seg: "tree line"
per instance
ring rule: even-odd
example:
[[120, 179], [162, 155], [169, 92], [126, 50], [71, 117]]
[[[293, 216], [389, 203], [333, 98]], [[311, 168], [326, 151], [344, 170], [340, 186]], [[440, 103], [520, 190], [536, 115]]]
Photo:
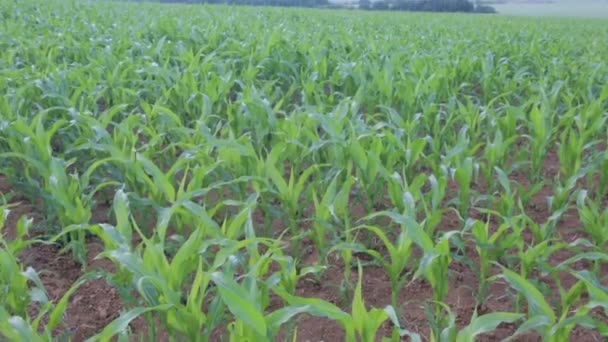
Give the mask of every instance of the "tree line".
[[[495, 13], [494, 8], [488, 5], [474, 3], [469, 0], [369, 0], [359, 0], [357, 8], [365, 10], [383, 10], [406, 11], [443, 12], [465, 12], [488, 13]], [[331, 3], [327, 0], [160, 0], [160, 2], [167, 3], [204, 3], [219, 4], [240, 5], [263, 6], [298, 7], [321, 8], [335, 8], [346, 7], [339, 4]]]
[[488, 5], [480, 4], [475, 4], [468, 0], [380, 0], [376, 1], [364, 0], [360, 0], [358, 8], [369, 10], [396, 10], [407, 11], [430, 12], [466, 12], [489, 13], [494, 13], [496, 12], [494, 8]]

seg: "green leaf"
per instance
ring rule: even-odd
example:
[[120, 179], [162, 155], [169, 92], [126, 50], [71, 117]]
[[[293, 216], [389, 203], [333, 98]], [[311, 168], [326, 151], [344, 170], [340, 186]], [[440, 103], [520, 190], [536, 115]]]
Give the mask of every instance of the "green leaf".
[[528, 302], [529, 310], [532, 316], [542, 315], [548, 318], [549, 323], [553, 325], [556, 321], [556, 317], [550, 305], [546, 301], [541, 292], [530, 282], [516, 273], [505, 268], [503, 268], [501, 277], [508, 281], [511, 286], [519, 293], [525, 296]]
[[362, 296], [362, 268], [360, 262], [358, 264], [358, 279], [357, 283], [353, 297], [352, 308], [352, 315], [354, 326], [357, 331], [362, 332], [366, 324], [366, 320], [370, 319], [370, 318], [364, 304]]
[[108, 325], [99, 333], [87, 339], [86, 342], [91, 342], [98, 341], [105, 342], [109, 341], [116, 335], [125, 331], [131, 322], [138, 317], [147, 312], [154, 311], [163, 311], [167, 310], [173, 306], [165, 303], [164, 305], [146, 308], [140, 307], [132, 309], [122, 314]]
[[62, 297], [58, 303], [56, 304], [54, 309], [50, 312], [49, 316], [49, 320], [46, 326], [47, 329], [52, 330], [61, 322], [64, 313], [67, 308], [69, 299], [76, 290], [81, 286], [88, 280], [87, 275], [73, 284], [69, 289]]
[[384, 211], [380, 212], [374, 213], [364, 218], [364, 220], [370, 220], [377, 217], [382, 216], [386, 216], [390, 218], [396, 223], [403, 225], [404, 229], [407, 231], [407, 235], [409, 238], [426, 252], [434, 251], [434, 245], [432, 240], [426, 232], [422, 228], [418, 222], [416, 222], [414, 218], [396, 213], [388, 211]]
[[352, 317], [333, 304], [318, 298], [304, 298], [291, 295], [279, 287], [277, 287], [272, 290], [287, 302], [290, 306], [308, 306], [307, 312], [313, 316], [324, 317], [337, 321], [343, 324], [351, 320]]
[[181, 246], [171, 261], [170, 267], [171, 273], [171, 277], [167, 280], [172, 284], [172, 288], [177, 290], [179, 285], [183, 282], [184, 278], [190, 274], [190, 270], [196, 267], [195, 261], [198, 257], [197, 253], [203, 239], [203, 234], [201, 229], [196, 229], [190, 236]]
[[17, 316], [14, 316], [10, 318], [9, 317], [8, 322], [12, 328], [18, 333], [19, 339], [21, 341], [32, 341], [34, 342], [43, 341], [33, 330], [31, 326], [21, 317]]
[[285, 307], [275, 311], [266, 317], [265, 319], [268, 327], [274, 336], [278, 331], [279, 331], [280, 327], [294, 317], [302, 313], [306, 313], [310, 311], [310, 306], [306, 305], [302, 306], [293, 306]]
[[38, 274], [32, 267], [29, 267], [21, 274], [25, 277], [34, 283], [34, 284], [38, 290], [38, 299], [41, 300], [40, 304], [44, 304], [48, 303], [48, 294]]
[[399, 336], [403, 337], [406, 336], [410, 338], [411, 342], [421, 342], [422, 340], [419, 334], [410, 331], [406, 329], [402, 328], [394, 308], [393, 307], [389, 305], [389, 306], [385, 307], [384, 311], [385, 311], [388, 317], [396, 328], [398, 329], [399, 335]]
[[229, 309], [235, 316], [238, 319], [242, 321], [261, 336], [266, 337], [267, 333], [267, 327], [266, 322], [262, 313], [251, 301], [251, 299], [247, 291], [238, 285], [234, 279], [220, 272], [215, 272], [211, 274], [212, 281], [217, 285], [218, 291], [222, 299]]
[[471, 342], [475, 341], [475, 337], [480, 334], [490, 332], [496, 329], [496, 327], [502, 323], [512, 323], [524, 317], [523, 314], [500, 312], [495, 312], [476, 317], [473, 320], [470, 324], [458, 333], [456, 342]]
[[368, 161], [367, 155], [356, 137], [353, 137], [349, 144], [349, 151], [355, 163], [364, 174], [367, 173]]
[[547, 316], [542, 315], [538, 315], [530, 318], [520, 325], [513, 335], [509, 337], [506, 341], [510, 341], [514, 339], [518, 336], [529, 331], [542, 329], [543, 330], [552, 325]]
[[116, 218], [116, 229], [127, 241], [131, 241], [132, 234], [132, 230], [129, 221], [130, 213], [128, 195], [120, 188], [115, 194], [113, 202], [113, 208]]

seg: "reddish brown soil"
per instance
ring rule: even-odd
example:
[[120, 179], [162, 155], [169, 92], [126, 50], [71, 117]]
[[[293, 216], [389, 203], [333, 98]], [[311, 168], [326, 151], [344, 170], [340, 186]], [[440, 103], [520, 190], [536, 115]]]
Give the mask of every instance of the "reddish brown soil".
[[[81, 287], [71, 298], [62, 329], [73, 329], [73, 341], [81, 341], [99, 331], [120, 314], [123, 305], [116, 291], [103, 280], [93, 280]], [[56, 300], [62, 296], [83, 272], [69, 255], [63, 255], [53, 246], [36, 245], [23, 253], [23, 263], [38, 270], [51, 298]], [[456, 316], [457, 326], [462, 327], [467, 325], [476, 308], [474, 294], [477, 290], [478, 280], [470, 267], [454, 260], [450, 266], [450, 287], [446, 302]], [[428, 337], [429, 327], [423, 308], [424, 301], [431, 299], [432, 291], [429, 285], [421, 280], [405, 284], [399, 298], [400, 305], [397, 309], [404, 327]], [[350, 311], [350, 299], [342, 299], [339, 288], [343, 275], [344, 266], [339, 259], [331, 259], [329, 267], [318, 284], [309, 278], [303, 279], [298, 285], [297, 294], [301, 296], [321, 298], [341, 307], [345, 311]], [[302, 315], [297, 318], [297, 331], [298, 341], [339, 341], [344, 339], [344, 333], [338, 324], [326, 319]], [[367, 305], [380, 308], [390, 304], [390, 285], [385, 272], [380, 267], [368, 266], [364, 269], [363, 284], [363, 295]], [[511, 300], [505, 295], [508, 287], [505, 283], [497, 282], [490, 286], [488, 297], [479, 309], [481, 313], [513, 310]], [[547, 186], [535, 195], [525, 212], [538, 223], [545, 222], [551, 214], [545, 198], [553, 193], [552, 189]], [[581, 230], [576, 211], [572, 211], [565, 214], [558, 226], [557, 234], [568, 243], [585, 236]], [[22, 201], [12, 209], [4, 234], [7, 239], [12, 237], [12, 230], [19, 216], [26, 214], [37, 218], [35, 208]], [[92, 269], [112, 270], [112, 263], [93, 259], [104, 248], [99, 242], [91, 241], [87, 247], [89, 263]], [[495, 341], [511, 336], [518, 326], [504, 324], [493, 332], [480, 336], [479, 341]], [[570, 338], [579, 341], [602, 341], [600, 334], [577, 327]], [[457, 217], [449, 212], [443, 219], [439, 229], [446, 231], [462, 228]], [[550, 153], [545, 164], [546, 176], [552, 179], [558, 170], [558, 159], [554, 153]], [[568, 251], [560, 251], [551, 256], [550, 263], [556, 264], [572, 256]], [[515, 173], [511, 175], [512, 180], [527, 186], [528, 181], [523, 174]], [[563, 274], [562, 285], [567, 288], [573, 285], [575, 280], [571, 275]], [[520, 336], [519, 341], [540, 341], [539, 337], [532, 333]], [[352, 217], [364, 217], [362, 206], [352, 206]], [[145, 324], [140, 319], [133, 324], [135, 332], [145, 331]], [[466, 255], [477, 265], [479, 261], [474, 250], [470, 248]], [[0, 175], [0, 193], [8, 193], [10, 189]], [[542, 279], [557, 295], [557, 290], [550, 279]], [[381, 330], [381, 335], [388, 336], [390, 328], [387, 322]], [[273, 230], [278, 231], [285, 229], [280, 222], [273, 222]], [[351, 280], [354, 285], [357, 279], [357, 271], [353, 268]], [[310, 255], [303, 260], [315, 260], [314, 256]], [[261, 223], [258, 212], [254, 220]], [[528, 234], [524, 234], [523, 239], [532, 239]], [[106, 213], [97, 213], [100, 220]], [[608, 266], [602, 269], [608, 274]], [[277, 307], [282, 304], [272, 302]]]

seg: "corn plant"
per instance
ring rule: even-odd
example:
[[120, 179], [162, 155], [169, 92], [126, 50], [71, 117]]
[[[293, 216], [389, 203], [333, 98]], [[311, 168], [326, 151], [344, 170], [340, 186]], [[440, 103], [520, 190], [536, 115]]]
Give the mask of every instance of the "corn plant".
[[478, 335], [485, 333], [494, 331], [501, 323], [513, 323], [521, 320], [524, 316], [523, 314], [504, 312], [496, 312], [485, 314], [480, 316], [476, 310], [474, 311], [469, 324], [458, 331], [456, 324], [456, 318], [454, 314], [445, 303], [436, 303], [445, 311], [444, 315], [448, 318], [443, 318], [447, 323], [444, 328], [440, 326], [438, 320], [432, 310], [426, 310], [426, 314], [432, 329], [440, 331], [439, 334], [432, 333], [429, 340], [439, 342], [455, 341], [459, 342], [474, 341]]
[[522, 314], [505, 312], [498, 312], [490, 313], [479, 316], [476, 311], [475, 311], [470, 323], [470, 324], [458, 332], [455, 340], [458, 342], [463, 342], [474, 341], [476, 336], [495, 330], [500, 324], [507, 323], [513, 323], [519, 321], [523, 316]]
[[583, 161], [583, 152], [589, 146], [585, 146], [585, 141], [579, 132], [574, 129], [566, 129], [561, 133], [560, 142], [558, 150], [558, 154], [560, 163], [560, 175], [564, 180], [574, 176], [581, 169]]
[[476, 176], [476, 166], [471, 157], [467, 157], [459, 166], [452, 170], [454, 179], [458, 185], [458, 192], [457, 203], [458, 211], [461, 217], [462, 218], [466, 218], [471, 204], [471, 186], [473, 181]]
[[[447, 295], [449, 286], [448, 275], [448, 268], [452, 258], [450, 246], [450, 239], [459, 232], [454, 231], [445, 233], [434, 242], [424, 229], [425, 221], [418, 223], [414, 217], [397, 214], [393, 212], [380, 212], [368, 217], [384, 216], [388, 217], [394, 222], [400, 225], [403, 232], [398, 241], [398, 245], [391, 244], [385, 245], [389, 250], [389, 254], [391, 257], [391, 263], [385, 263], [392, 285], [397, 292], [400, 287], [401, 275], [398, 273], [402, 272], [409, 258], [412, 243], [422, 250], [423, 254], [414, 273], [412, 280], [423, 278], [429, 283], [433, 290], [433, 301], [441, 304]], [[439, 314], [441, 307], [439, 304], [435, 306], [435, 314]], [[395, 293], [392, 297], [392, 299], [396, 301]], [[378, 228], [373, 231], [378, 234]], [[386, 244], [388, 238], [383, 241]]]
[[390, 319], [394, 326], [398, 335], [393, 335], [393, 340], [399, 340], [399, 336], [408, 336], [414, 341], [420, 341], [419, 335], [402, 328], [392, 307], [388, 306], [384, 309], [373, 308], [368, 311], [362, 297], [362, 268], [359, 262], [358, 267], [359, 275], [353, 298], [350, 315], [339, 308], [328, 302], [314, 298], [304, 298], [292, 296], [281, 290], [274, 291], [289, 304], [296, 307], [303, 307], [306, 313], [316, 316], [329, 318], [338, 322], [345, 331], [345, 339], [350, 341], [356, 339], [363, 341], [375, 341], [377, 337], [377, 332], [383, 322]]
[[408, 279], [408, 274], [404, 272], [411, 261], [411, 256], [413, 249], [413, 241], [407, 234], [421, 234], [423, 233], [410, 230], [402, 230], [393, 244], [390, 238], [380, 228], [373, 226], [363, 226], [357, 228], [369, 231], [379, 239], [388, 252], [389, 260], [386, 260], [378, 251], [367, 248], [360, 248], [361, 251], [368, 254], [378, 261], [383, 268], [387, 273], [390, 280], [391, 290], [391, 304], [394, 308], [398, 308], [398, 300], [401, 288]]
[[604, 246], [608, 240], [608, 236], [606, 236], [606, 230], [608, 226], [608, 208], [601, 209], [600, 204], [590, 198], [587, 197], [587, 191], [581, 191], [577, 197], [577, 209], [582, 225], [583, 230], [591, 237], [594, 245], [600, 249]]
[[[378, 192], [380, 177], [377, 177], [384, 171], [384, 167], [381, 163], [379, 156], [384, 149], [381, 138], [372, 136], [370, 144], [367, 150], [362, 146], [366, 146], [359, 142], [366, 137], [358, 137], [356, 132], [353, 127], [349, 142], [347, 142], [349, 154], [357, 168], [357, 175], [362, 185], [363, 194], [359, 194], [359, 200], [365, 205], [367, 215], [372, 213], [374, 205], [379, 201], [378, 196]], [[362, 196], [364, 193], [365, 197]]]
[[[27, 284], [28, 280], [22, 273], [23, 272], [17, 258], [21, 254], [22, 250], [31, 243], [25, 239], [32, 221], [22, 216], [16, 227], [17, 231], [16, 237], [11, 241], [6, 241], [0, 234], [0, 241], [2, 249], [0, 249], [2, 266], [2, 296], [0, 299], [3, 309], [15, 315], [25, 316], [30, 299], [28, 295], [29, 289]], [[2, 212], [0, 216], [0, 229], [5, 228], [5, 221], [8, 217], [10, 211], [7, 206], [2, 206]]]
[[[24, 269], [18, 258], [26, 247], [39, 241], [26, 239], [33, 220], [22, 216], [16, 226], [16, 235], [11, 241], [7, 241], [0, 235], [0, 336], [9, 340], [48, 341], [53, 339], [53, 333], [57, 330], [60, 336], [67, 338], [72, 334], [71, 327], [64, 328], [61, 324], [70, 299], [74, 292], [92, 276], [86, 275], [77, 280], [56, 302], [51, 300], [36, 270], [31, 267]], [[1, 206], [2, 212], [0, 216], [0, 233], [2, 233], [9, 211], [6, 206]], [[34, 316], [30, 316], [28, 309], [35, 306], [39, 309]]]
[[513, 272], [503, 268], [502, 274], [495, 276], [503, 278], [517, 291], [527, 298], [528, 310], [526, 319], [511, 338], [514, 338], [522, 333], [533, 330], [539, 333], [544, 340], [551, 341], [560, 341], [564, 339], [568, 339], [572, 331], [576, 326], [595, 327], [595, 321], [588, 316], [589, 311], [589, 307], [573, 308], [574, 304], [580, 299], [585, 287], [584, 281], [580, 281], [562, 294], [561, 301], [561, 310], [556, 314], [554, 310], [541, 293], [530, 281], [519, 275]]
[[480, 170], [485, 180], [486, 185], [491, 189], [495, 188], [495, 169], [503, 167], [506, 159], [507, 159], [509, 150], [516, 140], [516, 136], [512, 136], [505, 139], [501, 130], [498, 129], [492, 141], [488, 141], [486, 148], [484, 150], [484, 157], [485, 163], [481, 164]]
[[[156, 235], [148, 239], [131, 217], [126, 194], [118, 190], [114, 202], [114, 210], [117, 217], [117, 225], [101, 224], [85, 228], [101, 238], [106, 248], [98, 257], [111, 259], [118, 267], [118, 273], [110, 277], [110, 282], [117, 286], [127, 302], [138, 306], [127, 312], [117, 319], [116, 323], [101, 332], [99, 337], [109, 337], [122, 332], [117, 330], [116, 326], [127, 327], [119, 322], [127, 322], [141, 315], [147, 314], [146, 319], [151, 320], [154, 313], [159, 314], [167, 329], [177, 334], [195, 339], [208, 338], [222, 313], [220, 303], [212, 303], [207, 314], [201, 311], [204, 300], [206, 300], [211, 280], [210, 272], [223, 264], [227, 256], [221, 257], [209, 271], [206, 267], [206, 262], [198, 252], [203, 247], [207, 232], [214, 231], [200, 227], [192, 232], [175, 253], [170, 260], [166, 254], [163, 228], [158, 229]], [[136, 233], [142, 241], [141, 245], [134, 250], [131, 246], [131, 239]], [[130, 288], [135, 288], [140, 296], [140, 303], [131, 296]], [[151, 337], [155, 336], [154, 324], [150, 321]], [[192, 282], [185, 288], [187, 282]], [[161, 219], [159, 225], [163, 224]]]
[[289, 223], [288, 228], [291, 234], [292, 247], [294, 252], [298, 250], [297, 245], [301, 238], [298, 229], [299, 220], [301, 216], [299, 205], [299, 200], [305, 189], [306, 183], [313, 173], [317, 172], [320, 166], [314, 165], [307, 168], [299, 177], [296, 182], [296, 177], [293, 167], [291, 170], [288, 183], [285, 181], [282, 174], [276, 166], [279, 155], [284, 150], [279, 146], [275, 146], [268, 158], [265, 164], [265, 169], [272, 183], [276, 190], [278, 197], [285, 206], [287, 217]]
[[543, 165], [552, 136], [552, 130], [553, 128], [550, 121], [551, 115], [547, 114], [548, 109], [537, 106], [533, 106], [528, 113], [529, 119], [528, 123], [530, 127], [530, 133], [528, 137], [531, 149], [531, 164], [529, 170], [530, 178], [536, 181], [540, 179]]
[[528, 207], [532, 198], [542, 189], [545, 184], [543, 181], [539, 182], [526, 188], [521, 184], [517, 184], [509, 180], [507, 175], [504, 170], [497, 167], [495, 169], [495, 175], [497, 182], [501, 189], [500, 193], [494, 196], [494, 199], [490, 201], [492, 208], [496, 211], [498, 215], [506, 219], [517, 216], [525, 211], [524, 208]]
[[502, 223], [493, 233], [491, 229], [489, 221], [483, 222], [475, 220], [470, 220], [466, 225], [474, 239], [476, 251], [479, 257], [479, 265], [477, 274], [479, 281], [479, 287], [475, 294], [477, 303], [481, 305], [486, 299], [487, 292], [490, 284], [488, 280], [493, 263], [503, 261], [509, 251], [513, 249], [517, 246], [521, 231], [516, 230], [519, 225], [512, 225], [507, 222]]
[[[342, 232], [346, 234], [345, 239], [349, 240], [350, 221], [348, 215], [349, 194], [355, 182], [355, 178], [349, 175], [338, 189], [341, 172], [338, 172], [334, 177], [320, 200], [314, 190], [312, 196], [315, 207], [314, 230], [311, 231], [310, 238], [314, 242], [318, 260], [323, 260], [328, 252], [328, 244], [339, 239]], [[344, 230], [340, 231], [335, 225], [342, 225]]]
[[282, 325], [286, 323], [295, 316], [307, 311], [308, 307], [289, 306], [276, 310], [271, 313], [263, 315], [263, 305], [258, 296], [260, 292], [258, 288], [255, 280], [245, 279], [244, 284], [239, 284], [231, 277], [218, 271], [210, 275], [212, 279], [217, 286], [220, 297], [234, 316], [236, 320], [228, 325], [229, 336], [230, 341], [238, 341], [254, 339], [259, 340], [274, 340], [279, 332]]

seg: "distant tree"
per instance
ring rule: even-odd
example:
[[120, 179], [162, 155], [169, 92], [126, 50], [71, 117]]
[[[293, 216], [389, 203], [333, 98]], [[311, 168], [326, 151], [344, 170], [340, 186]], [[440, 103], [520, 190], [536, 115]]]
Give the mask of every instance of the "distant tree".
[[[468, 0], [365, 0], [358, 0], [359, 9], [370, 10], [388, 10], [415, 11], [442, 12], [467, 12], [490, 13], [495, 13], [495, 10], [491, 6], [475, 4]], [[160, 0], [161, 2], [174, 3], [219, 3], [237, 5], [271, 6], [292, 7], [315, 7], [334, 8], [339, 5], [332, 6], [328, 0]]]
[[484, 4], [477, 4], [475, 8], [475, 12], [480, 13], [495, 13], [497, 12], [495, 8], [492, 6]]
[[360, 9], [370, 9], [372, 5], [372, 4], [370, 0], [359, 0], [359, 5], [358, 5]]
[[397, 10], [410, 11], [442, 12], [474, 12], [475, 6], [470, 0], [394, 0], [392, 8]]
[[386, 1], [384, 0], [381, 0], [373, 2], [372, 7], [373, 10], [386, 10], [390, 9], [390, 4]]

